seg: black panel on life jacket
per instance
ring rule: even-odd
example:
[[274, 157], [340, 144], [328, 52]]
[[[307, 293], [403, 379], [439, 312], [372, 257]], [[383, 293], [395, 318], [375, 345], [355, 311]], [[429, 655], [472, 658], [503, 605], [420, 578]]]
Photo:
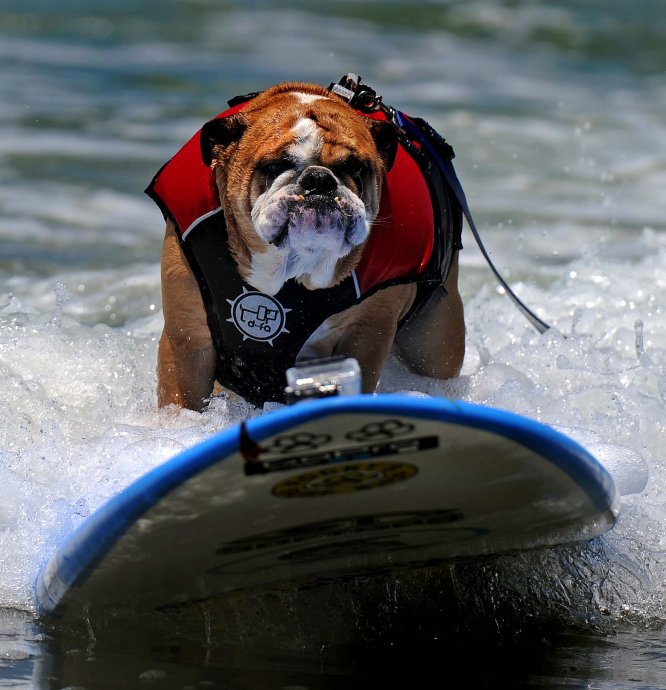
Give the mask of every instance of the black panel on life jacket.
[[220, 211], [202, 222], [182, 245], [199, 283], [208, 316], [208, 323], [218, 355], [217, 381], [255, 405], [260, 406], [267, 401], [285, 402], [285, 370], [295, 364], [297, 355], [308, 338], [326, 318], [347, 308], [358, 301], [352, 277], [332, 288], [310, 290], [291, 278], [275, 296], [265, 295], [243, 281], [229, 250], [224, 213]]

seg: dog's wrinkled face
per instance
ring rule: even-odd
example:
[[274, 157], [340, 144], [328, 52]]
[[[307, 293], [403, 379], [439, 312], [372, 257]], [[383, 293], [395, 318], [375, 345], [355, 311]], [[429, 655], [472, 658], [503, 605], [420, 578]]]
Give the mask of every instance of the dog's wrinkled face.
[[266, 92], [250, 103], [239, 115], [211, 122], [202, 132], [202, 148], [207, 138], [211, 159], [216, 162], [217, 179], [229, 229], [230, 245], [238, 261], [241, 274], [253, 287], [274, 295], [288, 278], [295, 277], [310, 288], [323, 288], [336, 284], [354, 268], [378, 210], [382, 176], [395, 153], [395, 136], [390, 125], [359, 116], [341, 100], [318, 87], [307, 85], [283, 85]]
[[291, 129], [294, 141], [280, 152], [277, 159], [265, 161], [256, 171], [253, 188], [252, 220], [259, 236], [274, 247], [283, 262], [287, 277], [308, 275], [314, 288], [326, 287], [331, 283], [337, 261], [367, 239], [372, 221], [376, 212], [375, 199], [377, 186], [375, 165], [372, 157], [347, 148], [337, 151], [334, 159], [324, 152], [324, 132], [315, 119], [306, 116], [299, 119]]

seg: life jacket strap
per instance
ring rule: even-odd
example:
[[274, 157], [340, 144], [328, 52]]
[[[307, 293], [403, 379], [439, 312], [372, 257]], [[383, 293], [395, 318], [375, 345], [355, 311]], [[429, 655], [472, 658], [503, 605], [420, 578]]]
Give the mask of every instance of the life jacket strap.
[[402, 122], [402, 127], [426, 147], [454, 193], [480, 250], [483, 256], [500, 284], [517, 307], [538, 332], [542, 334], [550, 329], [550, 325], [543, 321], [520, 300], [499, 272], [492, 261], [482, 241], [468, 205], [464, 191], [450, 159], [439, 154], [438, 150], [442, 144], [450, 149], [449, 145], [442, 139], [439, 134], [424, 121], [419, 121], [419, 126], [412, 122], [397, 110], [396, 114]]
[[417, 118], [409, 118], [403, 113], [383, 103], [382, 98], [374, 89], [363, 83], [359, 75], [348, 73], [341, 78], [339, 82], [330, 85], [329, 90], [348, 101], [351, 106], [362, 112], [368, 113], [380, 110], [384, 112], [388, 120], [414, 140], [419, 141], [427, 150], [456, 197], [480, 251], [500, 284], [517, 307], [538, 332], [542, 334], [551, 327], [542, 320], [519, 299], [494, 265], [483, 243], [473, 218], [461, 184], [451, 161], [455, 155], [451, 146], [424, 120]]

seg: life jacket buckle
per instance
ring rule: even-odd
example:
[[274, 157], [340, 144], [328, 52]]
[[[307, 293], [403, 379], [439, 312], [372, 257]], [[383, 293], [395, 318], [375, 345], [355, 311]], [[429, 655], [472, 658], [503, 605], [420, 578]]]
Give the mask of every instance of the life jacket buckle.
[[373, 89], [369, 86], [362, 83], [362, 77], [353, 73], [348, 73], [341, 78], [338, 83], [331, 83], [328, 89], [348, 102], [350, 106], [366, 114], [378, 111], [382, 108], [382, 97]]

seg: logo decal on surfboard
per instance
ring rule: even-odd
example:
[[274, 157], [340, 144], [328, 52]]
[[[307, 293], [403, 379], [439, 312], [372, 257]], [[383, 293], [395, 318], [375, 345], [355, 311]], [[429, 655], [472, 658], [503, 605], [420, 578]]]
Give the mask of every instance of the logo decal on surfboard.
[[303, 452], [316, 450], [322, 446], [332, 441], [332, 435], [321, 433], [316, 434], [308, 432], [298, 432], [293, 434], [277, 436], [270, 445], [264, 447], [264, 451], [269, 453], [274, 452], [282, 454]]
[[274, 486], [272, 492], [276, 497], [293, 498], [314, 497], [341, 494], [372, 489], [410, 479], [418, 473], [417, 467], [408, 463], [396, 462], [361, 462], [351, 464], [335, 465], [294, 476], [279, 483]]
[[346, 434], [346, 438], [356, 441], [362, 442], [384, 440], [388, 440], [411, 433], [415, 428], [414, 424], [404, 422], [396, 417], [384, 420], [371, 422], [366, 424], [359, 429], [350, 432]]
[[221, 544], [214, 552], [222, 561], [208, 569], [208, 573], [224, 576], [238, 573], [251, 574], [282, 563], [299, 564], [319, 562], [326, 559], [348, 558], [350, 554], [363, 556], [373, 553], [385, 554], [396, 550], [429, 548], [433, 541], [440, 542], [457, 543], [487, 534], [487, 530], [477, 527], [461, 527], [459, 523], [466, 517], [459, 509], [440, 508], [420, 511], [409, 511], [394, 513], [352, 515], [309, 523], [250, 536]]
[[[325, 439], [326, 434], [311, 434], [300, 432], [298, 434], [281, 436], [274, 440], [272, 445], [261, 448], [261, 454], [249, 462], [244, 462], [244, 472], [247, 476], [324, 465], [355, 461], [365, 461], [386, 456], [405, 455], [439, 448], [439, 438], [433, 435], [392, 439], [384, 439], [352, 445], [336, 446], [330, 447], [331, 438]], [[282, 452], [278, 457], [264, 457], [269, 452], [276, 454]]]

